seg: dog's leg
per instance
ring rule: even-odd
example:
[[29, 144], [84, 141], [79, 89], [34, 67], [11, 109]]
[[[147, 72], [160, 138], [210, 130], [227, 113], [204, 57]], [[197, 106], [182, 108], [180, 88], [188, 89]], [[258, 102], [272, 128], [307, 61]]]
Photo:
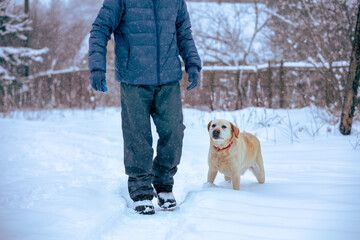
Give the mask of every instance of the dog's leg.
[[207, 182], [209, 182], [213, 184], [217, 174], [218, 170], [214, 168], [209, 168]]
[[230, 182], [231, 182], [231, 177], [225, 176], [224, 174], [225, 181]]
[[265, 182], [265, 175], [263, 163], [263, 159], [261, 153], [262, 152], [259, 152], [255, 162], [253, 166], [250, 168], [253, 173], [256, 177], [259, 183], [261, 184]]
[[233, 175], [232, 177], [233, 189], [236, 190], [240, 190], [240, 175]]

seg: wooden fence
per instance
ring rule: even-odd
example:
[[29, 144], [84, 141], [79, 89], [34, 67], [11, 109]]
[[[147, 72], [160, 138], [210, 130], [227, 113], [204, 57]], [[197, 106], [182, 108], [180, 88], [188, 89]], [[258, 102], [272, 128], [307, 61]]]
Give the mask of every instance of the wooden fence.
[[[190, 92], [186, 92], [187, 80], [187, 74], [183, 74], [183, 80], [181, 81], [183, 106], [188, 107], [200, 108], [206, 110], [235, 110], [253, 106], [257, 106], [273, 108], [295, 108], [308, 106], [312, 104], [322, 107], [341, 107], [348, 65], [321, 68], [302, 64], [281, 63], [269, 64], [254, 67], [250, 66], [229, 67], [223, 66], [205, 66], [201, 74], [202, 78], [199, 87]], [[46, 73], [24, 79], [15, 80], [10, 84], [5, 84], [0, 81], [0, 112], [7, 112], [19, 109], [28, 109], [33, 110], [48, 109], [81, 108], [85, 109], [100, 106], [120, 106], [120, 84], [114, 81], [114, 69], [109, 69], [107, 75], [107, 84], [109, 91], [105, 93], [95, 92], [91, 89], [88, 81], [89, 73], [87, 69], [78, 69], [76, 70], [58, 71]]]

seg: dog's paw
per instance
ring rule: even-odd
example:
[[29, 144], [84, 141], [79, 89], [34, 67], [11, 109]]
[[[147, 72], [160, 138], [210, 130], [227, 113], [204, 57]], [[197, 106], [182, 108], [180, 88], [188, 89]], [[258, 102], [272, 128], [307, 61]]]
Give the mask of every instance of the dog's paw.
[[209, 188], [217, 186], [216, 185], [212, 183], [208, 182], [207, 182], [205, 183], [204, 183], [202, 187], [205, 188]]

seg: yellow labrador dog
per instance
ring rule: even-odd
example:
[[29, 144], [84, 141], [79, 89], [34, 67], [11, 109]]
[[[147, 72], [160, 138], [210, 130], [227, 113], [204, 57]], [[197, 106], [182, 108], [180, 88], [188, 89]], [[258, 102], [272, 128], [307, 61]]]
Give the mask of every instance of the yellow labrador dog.
[[239, 129], [230, 122], [220, 119], [219, 119], [208, 122], [208, 130], [210, 137], [210, 147], [208, 157], [208, 162], [209, 168], [207, 181], [213, 184], [218, 171], [224, 174], [226, 181], [232, 181], [233, 189], [238, 191], [240, 188], [240, 176], [248, 169], [250, 169], [256, 177], [259, 183], [265, 183], [265, 175], [260, 145], [259, 141], [254, 135], [247, 133], [240, 133]]

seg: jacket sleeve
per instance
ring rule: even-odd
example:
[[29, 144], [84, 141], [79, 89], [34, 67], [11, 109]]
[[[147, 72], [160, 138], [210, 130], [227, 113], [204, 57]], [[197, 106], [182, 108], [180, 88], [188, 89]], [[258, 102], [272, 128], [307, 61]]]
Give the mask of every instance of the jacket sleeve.
[[179, 0], [180, 4], [178, 14], [176, 21], [177, 40], [177, 44], [179, 49], [179, 52], [185, 64], [185, 67], [186, 73], [190, 67], [197, 67], [199, 72], [201, 69], [201, 61], [194, 42], [191, 31], [191, 24], [190, 19], [185, 0]]
[[107, 44], [110, 39], [112, 34], [120, 23], [123, 10], [122, 0], [104, 0], [103, 5], [98, 14], [93, 24], [90, 32], [89, 45], [88, 60], [88, 64], [90, 72], [98, 70], [106, 71], [106, 62]]

